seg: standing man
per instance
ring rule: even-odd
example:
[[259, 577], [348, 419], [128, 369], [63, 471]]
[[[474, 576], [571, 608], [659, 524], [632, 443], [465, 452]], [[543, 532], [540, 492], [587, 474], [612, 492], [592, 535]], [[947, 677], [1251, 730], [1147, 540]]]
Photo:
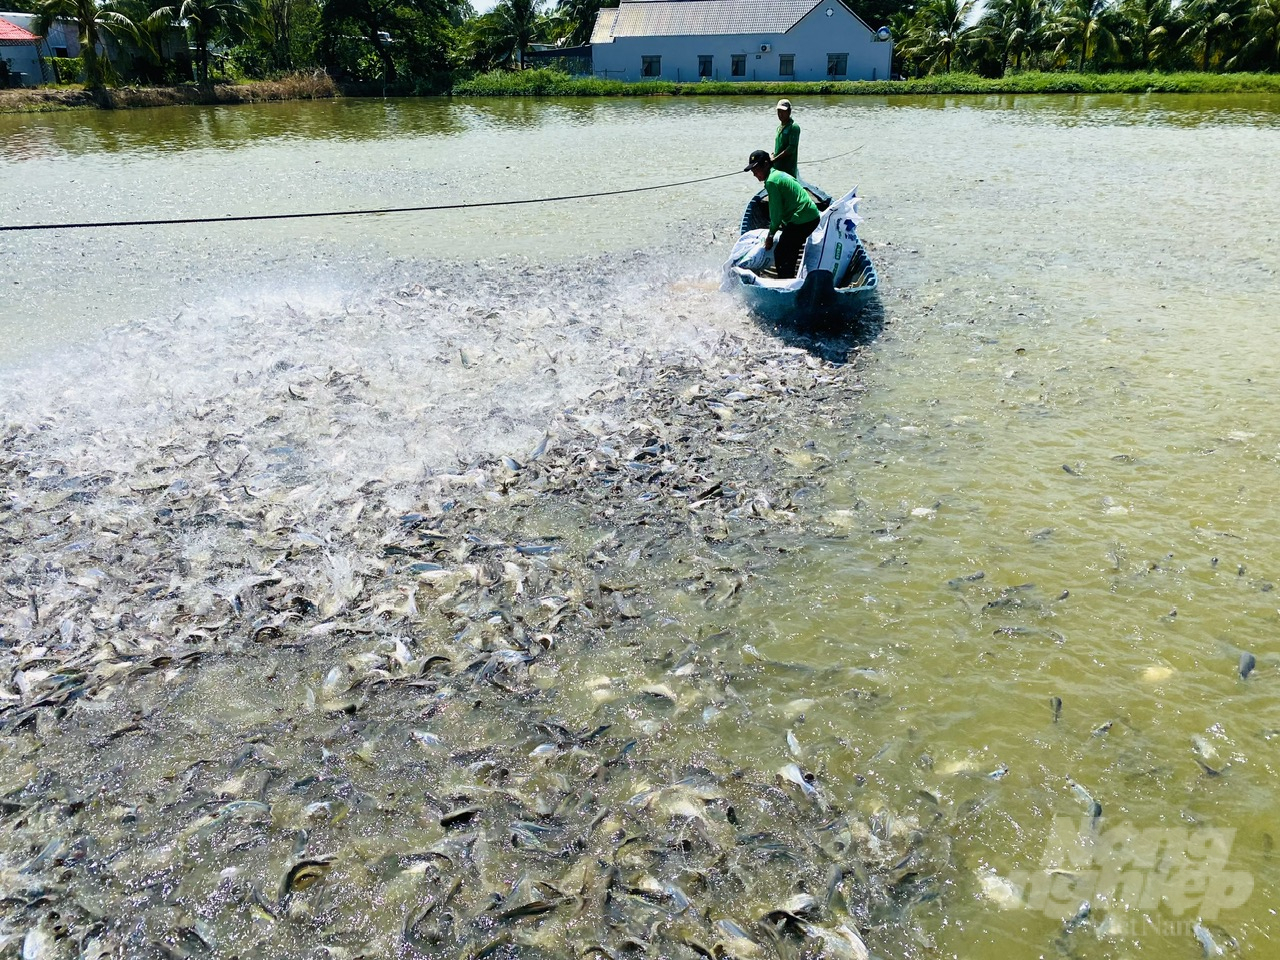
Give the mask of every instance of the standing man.
[[800, 135], [800, 128], [791, 117], [791, 102], [787, 99], [780, 99], [776, 107], [779, 124], [775, 136], [775, 143], [772, 159], [773, 168], [798, 179], [798, 147]]
[[769, 151], [757, 150], [751, 153], [745, 171], [752, 172], [758, 181], [764, 183], [768, 198], [770, 226], [765, 242], [766, 249], [773, 249], [773, 234], [782, 228], [774, 258], [776, 274], [781, 279], [790, 279], [796, 276], [802, 246], [807, 238], [818, 226], [820, 214], [809, 194], [795, 178], [773, 167]]

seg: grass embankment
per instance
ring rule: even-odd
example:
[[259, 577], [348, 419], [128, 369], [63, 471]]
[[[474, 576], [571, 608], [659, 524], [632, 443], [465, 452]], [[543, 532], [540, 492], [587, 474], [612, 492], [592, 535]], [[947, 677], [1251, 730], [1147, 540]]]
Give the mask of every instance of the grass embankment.
[[1186, 72], [1169, 74], [1138, 72], [1097, 74], [1025, 72], [992, 79], [970, 74], [952, 73], [899, 81], [741, 82], [715, 81], [684, 82], [658, 81], [629, 82], [570, 76], [550, 69], [534, 69], [521, 72], [493, 71], [456, 84], [452, 93], [462, 96], [686, 96], [715, 95], [892, 95], [1057, 93], [1076, 94], [1133, 93], [1205, 93], [1280, 92], [1280, 74], [1235, 73], [1219, 74]]
[[276, 101], [333, 98], [341, 95], [337, 85], [323, 72], [314, 74], [295, 74], [275, 80], [265, 80], [234, 84], [215, 84], [210, 92], [192, 84], [173, 87], [123, 87], [107, 89], [96, 96], [89, 91], [79, 87], [64, 87], [0, 90], [0, 113], [31, 112], [46, 112], [83, 107], [128, 108], [191, 104], [228, 104]]

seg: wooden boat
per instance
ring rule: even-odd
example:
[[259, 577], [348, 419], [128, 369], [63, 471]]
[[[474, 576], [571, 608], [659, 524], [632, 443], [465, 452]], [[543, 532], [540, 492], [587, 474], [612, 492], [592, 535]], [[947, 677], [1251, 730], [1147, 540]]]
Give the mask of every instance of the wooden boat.
[[[755, 314], [772, 322], [787, 322], [799, 325], [826, 324], [854, 319], [877, 288], [878, 280], [875, 269], [865, 248], [850, 224], [849, 231], [857, 247], [841, 276], [835, 277], [830, 270], [817, 269], [807, 272], [799, 288], [793, 281], [779, 281], [769, 269], [758, 274], [741, 268], [732, 271], [737, 281], [735, 287]], [[747, 204], [742, 220], [740, 234], [769, 227], [769, 220], [766, 191], [762, 189]], [[832, 202], [831, 196], [812, 184], [803, 183], [821, 211], [826, 211]]]

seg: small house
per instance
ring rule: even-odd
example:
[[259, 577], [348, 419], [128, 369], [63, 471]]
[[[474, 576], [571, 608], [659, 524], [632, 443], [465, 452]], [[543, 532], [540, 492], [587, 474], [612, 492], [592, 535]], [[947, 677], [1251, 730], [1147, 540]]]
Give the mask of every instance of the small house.
[[11, 17], [30, 20], [30, 15], [18, 14], [0, 14], [0, 87], [12, 86], [16, 87], [37, 85], [44, 81], [43, 66], [40, 53], [41, 38], [30, 32], [25, 25], [14, 21]]
[[600, 9], [591, 38], [592, 67], [596, 76], [631, 81], [658, 79], [687, 82], [700, 80], [765, 81], [875, 80], [890, 78], [892, 45], [887, 28], [869, 26], [840, 0], [776, 0], [767, 4], [754, 0], [621, 0], [619, 7]]

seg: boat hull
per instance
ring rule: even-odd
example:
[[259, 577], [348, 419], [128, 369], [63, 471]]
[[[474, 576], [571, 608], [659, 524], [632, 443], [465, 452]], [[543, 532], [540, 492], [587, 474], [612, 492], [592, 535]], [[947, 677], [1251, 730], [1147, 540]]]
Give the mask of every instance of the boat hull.
[[[780, 289], [746, 271], [737, 271], [737, 290], [751, 311], [761, 318], [777, 323], [789, 323], [799, 326], [828, 325], [855, 320], [874, 296], [878, 283], [875, 267], [860, 239], [843, 277], [836, 278], [827, 269], [809, 272], [799, 289]], [[747, 205], [742, 221], [741, 233], [769, 227], [766, 192], [762, 190]], [[831, 201], [830, 196], [812, 184], [804, 183], [821, 209], [825, 210]]]

